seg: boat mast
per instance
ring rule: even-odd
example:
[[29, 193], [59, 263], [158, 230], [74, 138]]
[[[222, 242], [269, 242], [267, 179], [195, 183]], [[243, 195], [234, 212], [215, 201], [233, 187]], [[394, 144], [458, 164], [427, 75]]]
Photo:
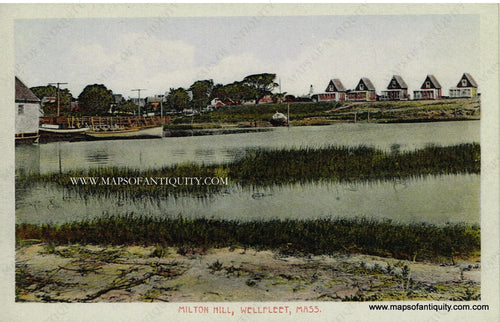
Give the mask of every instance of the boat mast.
[[141, 90], [147, 90], [145, 89], [137, 88], [139, 89], [133, 89], [130, 91], [137, 91], [138, 93], [138, 114], [139, 118], [141, 116], [140, 101], [140, 94]]
[[57, 86], [57, 117], [61, 116], [60, 115], [60, 85], [69, 84], [67, 83], [60, 82], [56, 82], [54, 83], [49, 83], [49, 85], [53, 85], [56, 84]]

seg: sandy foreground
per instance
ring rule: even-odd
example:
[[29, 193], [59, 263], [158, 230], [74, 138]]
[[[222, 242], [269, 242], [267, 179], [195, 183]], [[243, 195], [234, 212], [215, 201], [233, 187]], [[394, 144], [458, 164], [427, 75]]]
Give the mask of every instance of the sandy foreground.
[[184, 248], [176, 248], [125, 246], [119, 247], [86, 245], [54, 246], [43, 244], [19, 246], [16, 251], [16, 301], [57, 302], [127, 302], [150, 301], [177, 302], [224, 301], [369, 301], [392, 300], [471, 300], [480, 298], [480, 262], [457, 262], [453, 264], [440, 264], [405, 261], [366, 255], [299, 256], [288, 256], [276, 252], [225, 248], [204, 250]]

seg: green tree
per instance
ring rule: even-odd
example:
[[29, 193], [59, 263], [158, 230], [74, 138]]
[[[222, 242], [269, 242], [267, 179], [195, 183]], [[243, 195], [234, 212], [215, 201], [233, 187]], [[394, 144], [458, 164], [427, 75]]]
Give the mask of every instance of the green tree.
[[87, 85], [82, 92], [78, 97], [80, 110], [83, 115], [103, 115], [107, 113], [112, 103], [114, 103], [113, 93], [102, 84], [95, 84], [91, 85]]
[[196, 109], [200, 109], [206, 107], [210, 99], [210, 95], [214, 86], [213, 80], [209, 80], [199, 80], [195, 82], [190, 86], [188, 90], [192, 92], [193, 96], [192, 102], [192, 106]]
[[285, 101], [285, 99], [287, 92], [282, 92], [284, 93], [274, 93], [272, 96], [274, 100], [275, 101], [280, 103], [284, 101]]
[[166, 100], [166, 104], [169, 109], [180, 111], [181, 111], [190, 107], [189, 106], [190, 100], [189, 95], [185, 89], [181, 87], [177, 88], [178, 89], [171, 88], [168, 95], [167, 96]]
[[231, 99], [232, 100], [249, 100], [255, 98], [255, 91], [253, 88], [242, 82], [235, 82], [225, 85], [219, 84], [215, 85], [211, 97], [214, 98], [219, 98], [223, 100]]
[[255, 74], [247, 76], [243, 79], [242, 83], [250, 87], [253, 91], [255, 100], [257, 105], [260, 99], [266, 95], [272, 94], [272, 90], [280, 84], [275, 83], [276, 74], [268, 73], [262, 73], [260, 74]]
[[[52, 103], [45, 103], [42, 107], [45, 115], [57, 115], [57, 87], [51, 85], [46, 86], [39, 86], [30, 88], [33, 93], [40, 99], [42, 99], [45, 97], [52, 97], [56, 98], [56, 101]], [[70, 114], [71, 110], [71, 101], [73, 97], [69, 89], [60, 89], [60, 115], [66, 115]]]
[[222, 99], [225, 98], [226, 94], [225, 87], [224, 85], [219, 83], [219, 84], [214, 85], [210, 96], [210, 100], [215, 99], [213, 98], [218, 98]]
[[125, 103], [117, 105], [118, 106], [114, 109], [120, 114], [133, 114], [137, 112], [138, 110], [138, 109], [137, 105], [132, 102], [131, 100], [127, 100]]

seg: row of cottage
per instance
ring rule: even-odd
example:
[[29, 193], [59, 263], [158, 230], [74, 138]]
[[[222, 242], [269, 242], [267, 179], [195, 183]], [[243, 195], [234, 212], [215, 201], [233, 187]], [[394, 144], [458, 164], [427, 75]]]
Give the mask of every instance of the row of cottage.
[[[373, 83], [367, 77], [362, 77], [354, 90], [346, 90], [342, 83], [339, 79], [331, 79], [324, 93], [321, 93], [313, 95], [313, 100], [321, 102], [328, 101], [365, 101], [388, 100], [408, 100], [409, 98], [407, 85], [401, 76], [397, 75], [393, 75], [386, 90], [382, 91], [381, 95], [377, 95]], [[414, 90], [413, 100], [438, 99], [443, 98], [441, 86], [434, 75], [427, 75], [419, 90]], [[477, 96], [477, 83], [469, 73], [464, 73], [461, 78], [456, 87], [449, 89], [449, 98], [473, 98]]]
[[[401, 76], [394, 75], [391, 80], [386, 90], [382, 91], [382, 95], [378, 96], [372, 83], [368, 78], [362, 77], [354, 90], [346, 90], [339, 79], [331, 79], [324, 93], [316, 94], [311, 97], [317, 101], [365, 101], [386, 100], [409, 100], [408, 87]], [[15, 88], [16, 116], [15, 121], [16, 139], [29, 141], [38, 137], [39, 117], [43, 115], [41, 108], [41, 101], [22, 81], [15, 77]], [[438, 99], [442, 97], [441, 85], [433, 75], [427, 75], [420, 89], [414, 91], [413, 100], [424, 99]], [[469, 73], [464, 73], [456, 87], [450, 89], [450, 93], [449, 97], [456, 98], [462, 97], [469, 98], [473, 98], [478, 95], [477, 90], [478, 86], [476, 82]]]

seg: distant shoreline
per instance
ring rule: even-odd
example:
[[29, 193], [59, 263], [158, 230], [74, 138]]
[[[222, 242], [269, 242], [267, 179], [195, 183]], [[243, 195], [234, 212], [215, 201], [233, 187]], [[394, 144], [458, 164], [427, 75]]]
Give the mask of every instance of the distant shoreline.
[[447, 100], [408, 101], [345, 102], [295, 103], [285, 104], [263, 104], [247, 106], [237, 106], [225, 108], [191, 117], [178, 116], [169, 124], [164, 127], [168, 130], [185, 129], [246, 128], [263, 128], [270, 127], [269, 119], [275, 111], [288, 112], [289, 107], [290, 126], [308, 126], [327, 125], [339, 123], [412, 123], [480, 120], [480, 101], [476, 99], [445, 99]]

